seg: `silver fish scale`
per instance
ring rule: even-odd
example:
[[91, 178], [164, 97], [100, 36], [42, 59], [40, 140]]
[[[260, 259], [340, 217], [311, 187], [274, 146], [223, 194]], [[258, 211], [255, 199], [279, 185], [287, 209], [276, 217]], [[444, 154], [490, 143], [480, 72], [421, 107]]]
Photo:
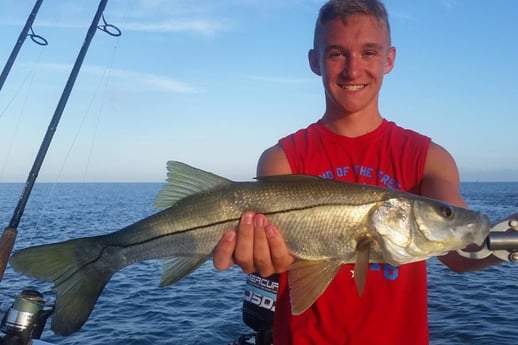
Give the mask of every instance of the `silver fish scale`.
[[[277, 214], [272, 217], [272, 223], [279, 224], [291, 252], [296, 256], [302, 259], [313, 260], [338, 259], [344, 262], [354, 262], [356, 255], [356, 248], [359, 239], [368, 234], [373, 238], [379, 238], [371, 224], [368, 216], [370, 210], [377, 204], [368, 204], [361, 206], [337, 205], [316, 207], [302, 211], [293, 211]], [[373, 252], [380, 250], [379, 246], [373, 244]]]
[[167, 209], [157, 213], [111, 235], [108, 241], [119, 245], [123, 242], [130, 246], [122, 251], [125, 264], [150, 259], [172, 256], [209, 256], [224, 231], [236, 226], [242, 213], [247, 210], [263, 213], [283, 232], [289, 247], [296, 256], [309, 259], [338, 258], [349, 261], [353, 258], [357, 240], [359, 236], [374, 229], [369, 229], [366, 216], [374, 203], [390, 197], [393, 192], [388, 190], [375, 189], [370, 193], [365, 193], [364, 186], [310, 178], [305, 178], [303, 185], [299, 179], [282, 181], [237, 182], [186, 197]]
[[[411, 194], [380, 188], [312, 178], [277, 181], [237, 182], [228, 184], [183, 198], [169, 208], [109, 236], [111, 242], [120, 244], [125, 243], [129, 246], [120, 252], [122, 265], [149, 259], [176, 256], [190, 256], [209, 257], [224, 231], [236, 227], [243, 212], [249, 210], [265, 214], [271, 222], [281, 230], [291, 252], [298, 258], [310, 260], [339, 260], [343, 262], [355, 262], [357, 241], [367, 235], [371, 240], [371, 261], [396, 263], [386, 241], [401, 236], [400, 232], [410, 235], [407, 229], [402, 229], [399, 221], [389, 222], [392, 218], [386, 209], [383, 223], [372, 223], [371, 215], [382, 206], [397, 213], [402, 211], [394, 206], [394, 211], [390, 206], [395, 203], [385, 203], [391, 199], [403, 200], [407, 203], [411, 203], [420, 198]], [[381, 234], [376, 230], [380, 226], [384, 226]], [[408, 251], [408, 247], [400, 249]]]

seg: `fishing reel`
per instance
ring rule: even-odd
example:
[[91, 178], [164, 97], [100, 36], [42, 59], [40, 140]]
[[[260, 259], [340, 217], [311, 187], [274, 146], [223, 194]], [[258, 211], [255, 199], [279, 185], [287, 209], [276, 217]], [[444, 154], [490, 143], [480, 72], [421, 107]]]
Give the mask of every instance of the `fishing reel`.
[[491, 255], [493, 255], [504, 261], [513, 262], [518, 262], [518, 213], [515, 213], [503, 220], [493, 226], [492, 227], [483, 247], [479, 251], [473, 252], [468, 252], [461, 250], [456, 251], [458, 254], [464, 257], [472, 259], [483, 259]]
[[28, 289], [15, 296], [14, 304], [8, 309], [0, 324], [0, 330], [5, 334], [4, 338], [0, 338], [0, 345], [23, 345], [32, 344], [32, 339], [39, 339], [48, 318], [53, 313], [54, 307], [46, 308], [46, 302], [42, 294], [35, 290]]

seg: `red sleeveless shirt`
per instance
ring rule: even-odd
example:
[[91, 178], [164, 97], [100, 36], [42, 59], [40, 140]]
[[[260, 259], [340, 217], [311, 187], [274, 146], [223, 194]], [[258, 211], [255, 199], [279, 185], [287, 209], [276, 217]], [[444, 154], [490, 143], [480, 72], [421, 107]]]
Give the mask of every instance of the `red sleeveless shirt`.
[[[384, 263], [370, 265], [364, 293], [359, 297], [352, 275], [354, 264], [344, 265], [329, 286], [310, 309], [298, 316], [291, 315], [287, 274], [281, 274], [274, 323], [274, 345], [306, 344], [331, 345], [345, 344], [364, 345], [399, 345], [428, 344], [427, 289], [426, 261], [395, 267]], [[398, 127], [395, 123], [383, 120], [382, 124], [374, 131], [360, 137], [350, 138], [335, 134], [320, 123], [316, 123], [279, 141], [294, 174], [314, 175], [332, 179], [368, 184], [407, 191], [419, 194], [430, 139], [413, 131]]]

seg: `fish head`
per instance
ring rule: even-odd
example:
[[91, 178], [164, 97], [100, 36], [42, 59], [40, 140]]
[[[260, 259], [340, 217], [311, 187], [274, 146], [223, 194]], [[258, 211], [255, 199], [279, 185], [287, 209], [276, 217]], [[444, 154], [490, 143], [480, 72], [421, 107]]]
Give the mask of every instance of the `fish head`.
[[432, 242], [440, 243], [446, 250], [456, 250], [465, 248], [467, 245], [472, 244], [482, 245], [488, 234], [491, 226], [489, 218], [477, 211], [465, 209], [434, 200], [416, 200], [414, 203], [415, 222], [419, 232], [423, 234], [425, 238]]
[[386, 201], [372, 213], [371, 218], [375, 227], [381, 238], [381, 245], [383, 249], [383, 255], [390, 264], [401, 264], [423, 260], [434, 256], [443, 255], [450, 251], [462, 249], [473, 243], [480, 245], [484, 242], [489, 232], [490, 226], [490, 219], [479, 212], [458, 207], [440, 201], [424, 198], [393, 198]]

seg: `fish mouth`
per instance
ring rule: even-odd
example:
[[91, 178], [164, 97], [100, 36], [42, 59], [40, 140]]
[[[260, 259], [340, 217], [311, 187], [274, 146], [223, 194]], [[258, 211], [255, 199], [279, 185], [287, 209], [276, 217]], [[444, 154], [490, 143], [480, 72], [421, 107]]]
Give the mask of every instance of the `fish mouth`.
[[474, 243], [480, 246], [484, 243], [488, 236], [491, 228], [491, 222], [488, 216], [481, 214], [480, 213], [479, 219], [478, 226], [476, 229], [473, 234], [473, 243]]
[[[468, 225], [462, 226], [457, 227], [452, 229], [454, 233], [458, 233], [459, 235], [454, 242], [450, 243], [449, 249], [444, 252], [444, 255], [450, 251], [456, 250], [463, 249], [467, 246], [474, 244], [478, 246], [482, 246], [486, 240], [488, 235], [490, 231], [491, 225], [490, 219], [485, 215], [479, 213], [478, 219], [474, 222]], [[440, 254], [434, 254], [437, 255], [442, 255]]]

